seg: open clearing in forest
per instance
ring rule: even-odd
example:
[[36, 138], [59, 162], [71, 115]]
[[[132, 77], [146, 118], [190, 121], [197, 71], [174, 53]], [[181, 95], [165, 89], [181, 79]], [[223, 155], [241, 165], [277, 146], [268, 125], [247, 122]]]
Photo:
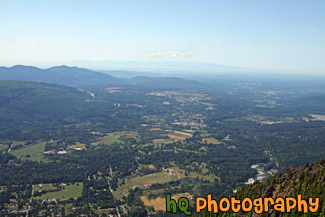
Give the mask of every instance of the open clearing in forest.
[[13, 147], [20, 145], [24, 145], [27, 143], [24, 141], [14, 141], [13, 144], [12, 148]]
[[34, 161], [39, 162], [43, 161], [41, 162], [46, 163], [52, 162], [54, 161], [49, 159], [45, 157], [44, 158], [44, 154], [41, 154], [37, 155], [29, 157], [24, 158], [24, 159]]
[[46, 142], [42, 142], [37, 144], [28, 146], [24, 148], [20, 149], [10, 152], [10, 154], [11, 154], [17, 157], [17, 156], [34, 155], [40, 153], [44, 153], [45, 149]]
[[138, 140], [137, 135], [138, 135], [137, 132], [131, 131], [121, 131], [123, 132], [118, 132], [108, 133], [107, 136], [100, 138], [100, 140], [95, 143], [95, 145], [99, 145], [102, 144], [107, 145], [111, 145], [115, 143], [125, 144], [123, 143], [125, 142], [121, 140], [121, 137], [132, 138], [136, 140]]
[[54, 184], [40, 184], [38, 185], [34, 185], [34, 190], [35, 192], [43, 190], [47, 191], [50, 190], [54, 190], [57, 188], [52, 185]]
[[139, 167], [137, 168], [141, 169], [144, 168], [155, 169], [155, 166], [152, 164], [147, 165], [143, 164], [139, 164]]
[[168, 173], [164, 172], [158, 172], [160, 173], [155, 173], [146, 175], [141, 177], [142, 176], [138, 175], [128, 180], [125, 180], [125, 185], [128, 186], [128, 189], [132, 189], [134, 186], [138, 186], [142, 188], [144, 188], [144, 184], [167, 183], [166, 182], [174, 181], [178, 180], [178, 176], [173, 174], [172, 175]]
[[311, 116], [313, 121], [325, 121], [325, 115], [310, 114], [308, 115]]
[[150, 131], [162, 131], [162, 129], [160, 128], [151, 128]]
[[206, 130], [200, 130], [199, 132], [202, 138], [203, 137], [208, 137], [212, 134], [208, 133], [208, 131]]
[[[121, 194], [128, 194], [128, 191], [136, 186], [141, 188], [143, 189], [147, 188], [143, 185], [147, 184], [151, 185], [152, 184], [160, 183], [161, 184], [166, 183], [171, 181], [175, 181], [179, 180], [177, 173], [157, 172], [159, 173], [154, 173], [143, 176], [138, 175], [125, 178], [125, 182], [123, 185], [119, 186], [117, 190], [114, 194], [115, 195], [117, 199], [121, 199], [124, 196]], [[122, 180], [120, 180], [118, 185], [122, 184]]]
[[207, 144], [221, 144], [221, 142], [214, 138], [210, 137], [208, 138], [204, 138], [203, 137], [202, 142], [206, 143], [204, 142], [207, 142]]
[[8, 147], [8, 145], [0, 145], [0, 151], [3, 151], [7, 149]]
[[154, 190], [145, 191], [143, 196], [149, 196], [147, 195], [152, 194], [156, 195], [165, 191], [167, 192], [174, 189], [181, 189], [181, 185], [177, 186], [176, 186], [164, 188], [160, 189]]
[[[49, 192], [48, 192], [37, 197], [35, 197], [33, 198], [37, 200], [50, 199], [57, 199], [72, 198], [76, 198], [81, 197], [83, 188], [83, 184], [82, 182], [78, 182], [78, 183], [67, 185], [63, 185], [64, 189], [59, 191]], [[43, 188], [38, 188], [41, 189]]]
[[110, 93], [114, 93], [121, 92], [120, 87], [112, 87], [108, 88], [104, 88]]
[[69, 146], [70, 149], [82, 148], [82, 149], [86, 147], [86, 144], [78, 143], [80, 144], [77, 144]]
[[73, 209], [73, 204], [71, 203], [64, 203], [66, 204], [61, 204], [63, 205], [59, 207], [66, 209], [65, 210], [65, 215], [67, 216], [68, 215], [73, 214], [72, 207]]
[[103, 216], [104, 213], [106, 215], [104, 216], [109, 216], [110, 212], [111, 212], [110, 209], [100, 209], [98, 208], [95, 212], [97, 215], [102, 216]]
[[174, 134], [180, 134], [184, 136], [189, 138], [193, 136], [191, 135], [193, 134], [179, 131], [174, 131]]
[[[159, 197], [155, 199], [147, 200], [149, 199], [145, 196], [140, 196], [141, 200], [144, 202], [145, 206], [153, 206], [156, 211], [161, 210], [166, 211], [166, 199], [161, 197]], [[180, 197], [185, 197], [189, 199], [191, 199], [191, 197], [189, 193], [187, 192], [185, 193], [183, 193], [172, 195], [172, 199], [176, 200], [177, 202]]]
[[153, 142], [156, 143], [169, 143], [174, 142], [172, 140], [168, 139], [154, 139]]

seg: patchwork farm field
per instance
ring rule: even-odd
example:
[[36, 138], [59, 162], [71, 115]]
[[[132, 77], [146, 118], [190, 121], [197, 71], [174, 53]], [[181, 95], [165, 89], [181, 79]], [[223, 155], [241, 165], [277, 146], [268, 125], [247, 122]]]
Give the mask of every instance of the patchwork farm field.
[[179, 131], [174, 131], [173, 133], [167, 134], [168, 137], [175, 140], [186, 140], [184, 139], [188, 138], [192, 137], [192, 134], [191, 133], [187, 133]]

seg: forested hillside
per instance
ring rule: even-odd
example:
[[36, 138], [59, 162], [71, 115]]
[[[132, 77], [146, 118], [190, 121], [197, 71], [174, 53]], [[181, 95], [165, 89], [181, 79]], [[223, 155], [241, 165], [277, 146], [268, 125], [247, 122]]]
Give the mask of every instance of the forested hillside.
[[53, 67], [48, 69], [42, 69], [35, 67], [29, 66], [18, 65], [11, 67], [0, 67], [0, 80], [14, 80], [29, 81], [42, 82], [54, 84], [58, 84], [76, 87], [94, 85], [113, 83], [118, 80], [110, 75], [81, 68], [64, 66]]
[[283, 213], [270, 208], [269, 212], [258, 214], [252, 212], [248, 213], [223, 213], [216, 216], [206, 212], [199, 215], [200, 217], [215, 216], [225, 217], [236, 216], [267, 216], [271, 217], [280, 216], [325, 216], [325, 158], [315, 163], [307, 164], [303, 167], [292, 167], [276, 176], [261, 182], [258, 182], [252, 185], [243, 186], [238, 189], [236, 193], [230, 196], [242, 200], [248, 197], [252, 199], [270, 197], [274, 199], [281, 197], [286, 198], [290, 197], [297, 198], [297, 194], [301, 194], [302, 198], [308, 201], [308, 198], [319, 198], [319, 207], [317, 211], [304, 213], [297, 210], [297, 207], [289, 213]]

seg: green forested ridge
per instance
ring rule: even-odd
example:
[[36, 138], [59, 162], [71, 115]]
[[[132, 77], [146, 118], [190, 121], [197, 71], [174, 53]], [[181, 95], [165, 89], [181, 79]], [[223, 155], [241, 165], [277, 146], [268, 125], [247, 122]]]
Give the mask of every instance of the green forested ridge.
[[88, 85], [95, 85], [113, 83], [118, 79], [106, 74], [93, 71], [86, 69], [74, 67], [62, 66], [53, 67], [48, 69], [42, 69], [35, 67], [29, 66], [18, 65], [11, 67], [0, 67], [0, 80], [15, 80], [26, 81], [43, 82], [47, 83], [65, 85], [69, 86], [78, 87]]

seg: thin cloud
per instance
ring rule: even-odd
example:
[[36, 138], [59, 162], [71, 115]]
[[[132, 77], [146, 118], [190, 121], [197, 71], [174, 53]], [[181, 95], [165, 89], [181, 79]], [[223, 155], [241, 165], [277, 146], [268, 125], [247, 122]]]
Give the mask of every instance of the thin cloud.
[[172, 58], [176, 58], [188, 56], [193, 54], [193, 52], [189, 51], [182, 52], [180, 51], [170, 50], [172, 51], [168, 51], [166, 52], [160, 51], [152, 53], [151, 53], [147, 56], [152, 57], [161, 57]]
[[193, 52], [189, 51], [184, 52], [176, 51], [168, 51], [168, 56], [171, 57], [175, 58], [180, 57], [188, 56], [193, 54]]
[[164, 53], [161, 51], [157, 52], [151, 53], [147, 56], [152, 57], [163, 56]]

